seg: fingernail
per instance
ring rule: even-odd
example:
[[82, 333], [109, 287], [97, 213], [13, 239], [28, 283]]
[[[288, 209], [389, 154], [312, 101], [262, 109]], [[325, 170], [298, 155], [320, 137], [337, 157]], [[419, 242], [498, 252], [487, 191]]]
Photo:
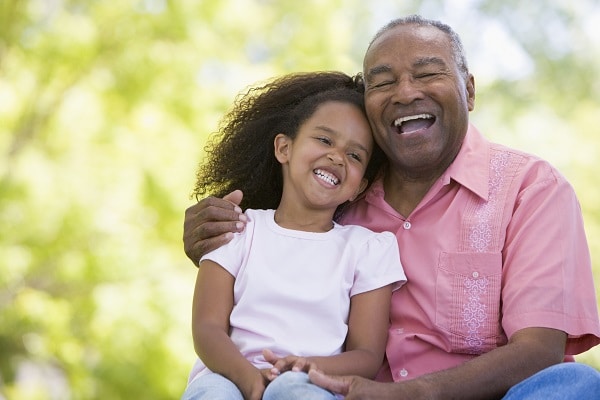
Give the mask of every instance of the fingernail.
[[247, 218], [245, 214], [241, 213], [240, 215], [239, 213], [239, 220], [242, 221], [247, 221]]
[[237, 222], [236, 224], [236, 228], [237, 230], [241, 230], [243, 228], [244, 224], [241, 222]]
[[234, 211], [241, 214], [242, 213], [242, 209], [238, 206], [235, 206], [234, 209]]

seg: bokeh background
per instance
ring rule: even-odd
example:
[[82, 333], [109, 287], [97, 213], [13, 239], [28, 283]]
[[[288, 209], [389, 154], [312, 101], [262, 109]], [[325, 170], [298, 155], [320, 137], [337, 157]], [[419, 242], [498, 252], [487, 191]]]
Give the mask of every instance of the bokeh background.
[[[449, 23], [462, 36], [476, 81], [477, 98], [472, 120], [489, 138], [545, 157], [570, 179], [581, 200], [598, 285], [600, 281], [600, 127], [600, 7], [597, 0], [555, 0], [526, 2], [518, 0], [413, 1], [364, 0], [0, 0], [0, 400], [58, 399], [179, 399], [195, 357], [190, 332], [190, 309], [196, 269], [184, 254], [181, 241], [184, 209], [193, 203], [190, 194], [205, 141], [238, 92], [255, 82], [287, 72], [332, 69], [358, 73], [366, 46], [377, 29], [393, 17], [417, 13]], [[579, 361], [600, 367], [600, 348], [578, 356]]]

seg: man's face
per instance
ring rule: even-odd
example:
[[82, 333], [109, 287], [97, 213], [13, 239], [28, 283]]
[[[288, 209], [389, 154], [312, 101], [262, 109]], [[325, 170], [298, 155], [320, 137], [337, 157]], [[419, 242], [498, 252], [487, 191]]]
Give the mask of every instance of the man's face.
[[459, 151], [468, 127], [468, 114], [474, 107], [474, 82], [472, 76], [466, 77], [459, 69], [454, 59], [450, 39], [445, 33], [434, 27], [410, 24], [396, 27], [384, 33], [371, 45], [364, 58], [365, 97], [367, 112], [375, 139], [390, 160], [392, 169], [417, 179], [428, 179], [441, 175], [454, 159]]

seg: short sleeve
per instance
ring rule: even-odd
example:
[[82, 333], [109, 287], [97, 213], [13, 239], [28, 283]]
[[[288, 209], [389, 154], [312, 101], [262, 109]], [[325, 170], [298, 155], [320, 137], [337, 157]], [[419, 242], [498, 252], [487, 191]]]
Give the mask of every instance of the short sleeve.
[[401, 263], [397, 240], [394, 234], [390, 232], [382, 232], [380, 233], [374, 233], [362, 246], [358, 259], [358, 264], [355, 273], [354, 284], [351, 290], [351, 296], [379, 288], [393, 283], [393, 290], [400, 288], [406, 281], [406, 277]]
[[[502, 304], [502, 324], [508, 338], [518, 330], [533, 326], [547, 327], [564, 331], [569, 334], [565, 354], [577, 354], [590, 348], [599, 343], [600, 329], [590, 257], [579, 203], [571, 186], [565, 179], [545, 163], [535, 171], [537, 176], [549, 177], [535, 182], [521, 192], [518, 204], [508, 225], [504, 253]], [[549, 171], [544, 175], [540, 171]]]
[[247, 236], [250, 235], [251, 227], [247, 225], [245, 230], [239, 233], [235, 233], [233, 239], [228, 243], [208, 253], [201, 258], [200, 263], [204, 260], [210, 260], [218, 264], [230, 273], [233, 277], [237, 277], [238, 274], [243, 263], [244, 256], [247, 251]]

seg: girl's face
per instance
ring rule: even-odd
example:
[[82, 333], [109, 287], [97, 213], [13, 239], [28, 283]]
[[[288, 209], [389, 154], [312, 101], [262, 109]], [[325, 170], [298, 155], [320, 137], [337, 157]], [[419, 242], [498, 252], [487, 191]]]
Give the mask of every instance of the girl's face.
[[358, 196], [366, 186], [367, 182], [363, 177], [372, 152], [373, 140], [369, 124], [363, 112], [353, 104], [336, 101], [329, 101], [320, 105], [311, 117], [301, 125], [295, 138], [292, 139], [284, 134], [279, 134], [275, 139], [275, 154], [283, 169], [283, 197], [302, 201], [311, 207], [334, 209], [339, 205]]

